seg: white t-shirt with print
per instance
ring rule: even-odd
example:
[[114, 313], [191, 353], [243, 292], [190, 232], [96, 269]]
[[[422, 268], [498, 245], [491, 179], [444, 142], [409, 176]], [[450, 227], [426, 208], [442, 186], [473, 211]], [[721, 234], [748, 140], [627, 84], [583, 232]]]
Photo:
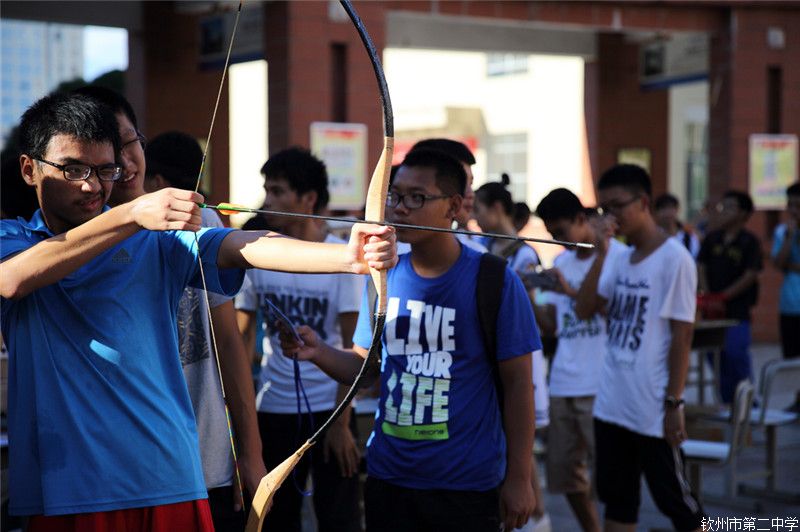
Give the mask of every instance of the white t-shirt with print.
[[468, 235], [464, 234], [457, 233], [456, 238], [464, 245], [481, 253], [488, 252], [485, 246], [481, 244], [478, 240], [474, 239]]
[[[537, 427], [543, 428], [549, 425], [549, 394], [547, 382], [547, 364], [542, 350], [537, 350], [532, 353], [532, 379], [534, 387], [535, 418]], [[514, 254], [506, 259], [509, 267], [517, 273], [530, 270], [539, 264], [538, 256], [532, 247], [523, 243]]]
[[[696, 259], [699, 253], [701, 245], [699, 239], [695, 233], [688, 233], [683, 230], [679, 230], [676, 234], [671, 237], [688, 249], [693, 259]], [[687, 238], [688, 240], [688, 247], [687, 244]]]
[[[237, 309], [252, 311], [262, 307], [262, 315], [267, 316], [263, 299], [268, 298], [296, 325], [304, 324], [313, 328], [323, 341], [336, 348], [342, 348], [341, 328], [338, 319], [340, 313], [358, 312], [365, 280], [364, 276], [344, 274], [323, 274], [313, 275], [257, 270], [248, 270], [242, 289], [236, 297]], [[296, 393], [293, 360], [282, 354], [276, 330], [265, 330], [263, 353], [256, 400], [258, 411], [286, 414], [297, 414]], [[338, 383], [309, 361], [300, 361], [300, 376], [313, 413], [335, 408]], [[329, 235], [325, 238], [325, 243], [342, 243], [342, 239]], [[305, 403], [301, 396], [301, 409], [305, 411]], [[256, 326], [267, 326], [262, 323]]]
[[630, 262], [634, 248], [628, 248], [608, 265], [608, 275], [602, 278], [598, 290], [599, 294], [608, 300], [607, 307], [608, 330], [606, 352], [599, 390], [594, 407], [594, 415], [601, 420], [620, 425], [640, 434], [656, 437], [663, 437], [664, 400], [669, 376], [668, 353], [671, 342], [670, 320], [693, 323], [695, 318], [697, 278], [696, 266], [686, 247], [669, 237], [661, 246], [635, 265]]
[[[212, 348], [209, 317], [205, 301], [206, 295], [211, 309], [231, 300], [226, 296], [186, 286], [177, 311], [178, 337], [179, 351], [184, 374], [195, 415], [206, 487], [210, 489], [232, 484], [234, 473], [234, 462], [228, 433], [225, 406], [220, 385], [219, 373]], [[203, 208], [201, 212], [203, 227], [225, 227], [215, 210]]]
[[[606, 342], [606, 323], [604, 315], [596, 314], [587, 320], [579, 320], [575, 314], [575, 299], [564, 294], [549, 291], [545, 293], [545, 302], [555, 307], [558, 344], [551, 368], [549, 385], [551, 397], [579, 397], [596, 395], [598, 388]], [[554, 267], [560, 271], [571, 288], [577, 291], [583, 282], [596, 257], [596, 253], [586, 258], [579, 258], [575, 250], [566, 250], [554, 259]], [[605, 263], [601, 272], [601, 277], [606, 276], [610, 265], [628, 247], [611, 238]]]

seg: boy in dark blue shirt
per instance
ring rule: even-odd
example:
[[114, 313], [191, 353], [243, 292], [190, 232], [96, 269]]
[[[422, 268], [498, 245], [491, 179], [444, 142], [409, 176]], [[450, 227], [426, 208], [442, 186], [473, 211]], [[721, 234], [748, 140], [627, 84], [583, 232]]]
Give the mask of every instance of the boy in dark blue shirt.
[[[524, 525], [535, 506], [530, 477], [534, 425], [531, 351], [542, 348], [529, 299], [518, 277], [506, 267], [497, 325], [497, 355], [487, 355], [478, 315], [475, 289], [481, 254], [460, 244], [452, 234], [399, 229], [399, 238], [411, 244], [411, 250], [388, 275], [388, 308], [384, 335], [379, 410], [368, 448], [368, 477], [365, 493], [366, 525], [370, 531], [497, 531], [502, 521], [507, 530]], [[439, 151], [420, 149], [410, 152], [396, 173], [387, 200], [387, 217], [394, 222], [448, 228], [461, 206], [466, 177], [458, 161]], [[284, 353], [296, 353], [344, 383], [352, 381], [371, 342], [370, 308], [365, 294], [354, 338], [355, 350], [342, 352], [322, 343], [309, 328], [300, 327], [304, 346], [284, 337]], [[493, 364], [499, 369], [504, 410], [498, 408], [498, 389], [492, 376]]]

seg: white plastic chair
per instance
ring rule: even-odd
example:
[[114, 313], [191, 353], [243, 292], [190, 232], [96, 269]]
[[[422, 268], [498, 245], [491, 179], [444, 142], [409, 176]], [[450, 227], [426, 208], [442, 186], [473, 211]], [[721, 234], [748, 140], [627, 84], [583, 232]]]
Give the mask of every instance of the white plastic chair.
[[797, 421], [799, 417], [797, 413], [774, 408], [777, 394], [790, 390], [793, 400], [795, 391], [800, 383], [800, 358], [787, 360], [773, 360], [767, 363], [762, 369], [759, 387], [759, 407], [751, 409], [750, 419], [751, 428], [763, 430], [765, 437], [765, 469], [748, 475], [747, 478], [760, 477], [766, 477], [766, 483], [764, 488], [747, 485], [741, 485], [741, 492], [750, 495], [782, 500], [789, 503], [800, 503], [800, 493], [789, 493], [778, 491], [776, 487], [776, 473], [778, 466], [778, 451], [777, 428]]
[[724, 442], [689, 439], [682, 443], [682, 447], [689, 469], [691, 484], [700, 498], [702, 493], [702, 484], [701, 469], [705, 466], [727, 468], [726, 473], [723, 497], [728, 500], [734, 498], [736, 494], [738, 473], [737, 460], [741, 448], [745, 446], [749, 425], [749, 417], [753, 402], [754, 390], [753, 385], [747, 380], [738, 383], [730, 413], [728, 439]]

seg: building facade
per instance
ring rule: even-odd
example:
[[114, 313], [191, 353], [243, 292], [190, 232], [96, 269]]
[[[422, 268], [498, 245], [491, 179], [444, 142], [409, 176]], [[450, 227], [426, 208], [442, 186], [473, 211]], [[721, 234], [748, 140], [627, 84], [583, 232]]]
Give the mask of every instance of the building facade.
[[[421, 97], [439, 105], [427, 115], [422, 102], [413, 107], [399, 101], [396, 116], [401, 142], [411, 142], [415, 136], [436, 134], [475, 138], [484, 179], [493, 179], [506, 166], [525, 179], [516, 185], [532, 203], [550, 187], [540, 176], [550, 176], [576, 189], [589, 202], [593, 183], [604, 169], [621, 160], [638, 160], [650, 169], [656, 194], [669, 191], [682, 199], [688, 215], [729, 188], [749, 189], [749, 139], [752, 134], [800, 134], [800, 8], [795, 1], [742, 2], [714, 0], [648, 2], [430, 1], [393, 0], [355, 3], [364, 23], [387, 64], [389, 76], [413, 77], [428, 67], [400, 61], [415, 50], [475, 54], [490, 93], [477, 96], [473, 87], [451, 87], [452, 101], [445, 101], [423, 76], [416, 80]], [[251, 2], [248, 9], [258, 9], [258, 42], [241, 57], [268, 61], [267, 101], [268, 153], [294, 145], [308, 145], [311, 122], [349, 122], [367, 125], [369, 168], [375, 164], [382, 144], [381, 108], [371, 67], [358, 36], [336, 1]], [[73, 22], [103, 23], [128, 27], [131, 41], [128, 89], [148, 136], [178, 128], [205, 140], [221, 72], [201, 51], [226, 39], [203, 31], [209, 18], [235, 7], [225, 2], [125, 2], [123, 14], [82, 1], [69, 8], [48, 5], [50, 19]], [[561, 133], [501, 124], [485, 107], [498, 99], [509, 105], [533, 95], [545, 113], [551, 99], [556, 110], [568, 92], [579, 113], [568, 118], [583, 139], [567, 139], [577, 146], [560, 165], [544, 147]], [[224, 93], [211, 146], [212, 200], [227, 200], [231, 179], [227, 97]], [[761, 276], [762, 293], [753, 326], [755, 340], [777, 340], [777, 293], [782, 275], [767, 264]], [[534, 75], [548, 57], [570, 58], [582, 65], [572, 79]], [[748, 225], [769, 251], [773, 229], [782, 215], [776, 210], [759, 210]], [[4, 2], [4, 15], [42, 19], [32, 2]], [[502, 88], [501, 76], [529, 76], [534, 87], [529, 95]], [[253, 19], [244, 13], [239, 31], [253, 36]], [[570, 168], [568, 177], [551, 176], [560, 167]], [[443, 72], [458, 70], [452, 61], [441, 66]], [[519, 113], [529, 123], [541, 115]], [[424, 119], [413, 123], [414, 112]]]

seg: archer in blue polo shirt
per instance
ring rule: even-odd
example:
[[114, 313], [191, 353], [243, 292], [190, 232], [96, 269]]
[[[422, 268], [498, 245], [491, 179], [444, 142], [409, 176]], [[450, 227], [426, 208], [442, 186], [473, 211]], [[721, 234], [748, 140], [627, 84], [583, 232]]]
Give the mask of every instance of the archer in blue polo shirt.
[[[2, 300], [2, 331], [14, 360], [9, 372], [9, 410], [11, 513], [24, 515], [85, 513], [136, 506], [153, 506], [206, 497], [192, 406], [185, 385], [177, 347], [175, 315], [185, 285], [201, 287], [194, 234], [186, 231], [141, 231], [105, 251], [57, 283], [40, 288], [21, 300]], [[209, 290], [233, 296], [243, 280], [243, 270], [216, 270], [215, 259], [220, 243], [230, 230], [202, 230], [197, 233]], [[39, 209], [29, 222], [4, 220], [1, 226], [3, 260], [52, 236]]]
[[0, 321], [9, 352], [10, 513], [30, 516], [30, 529], [48, 530], [47, 516], [64, 516], [74, 521], [59, 521], [60, 526], [82, 529], [85, 515], [97, 528], [114, 512], [153, 508], [147, 515], [165, 515], [179, 503], [190, 503], [184, 528], [208, 530], [211, 525], [201, 467], [195, 422], [178, 355], [176, 309], [185, 286], [203, 287], [202, 273], [208, 290], [231, 296], [240, 288], [245, 267], [272, 268], [285, 271], [366, 273], [370, 267], [385, 269], [396, 264], [393, 230], [357, 223], [348, 245], [323, 245], [283, 238], [273, 233], [200, 228], [200, 193], [168, 188], [111, 209], [105, 207], [114, 181], [123, 173], [114, 156], [121, 150], [116, 120], [111, 111], [84, 95], [51, 95], [36, 102], [22, 117], [20, 171], [25, 182], [35, 188], [41, 209], [29, 220], [0, 220]]

